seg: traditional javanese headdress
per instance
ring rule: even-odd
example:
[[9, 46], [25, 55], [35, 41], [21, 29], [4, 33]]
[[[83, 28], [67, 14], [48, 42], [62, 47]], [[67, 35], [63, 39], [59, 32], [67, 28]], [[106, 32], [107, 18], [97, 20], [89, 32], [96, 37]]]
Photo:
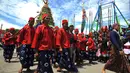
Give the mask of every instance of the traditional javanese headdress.
[[55, 26], [55, 29], [59, 29], [59, 27], [57, 26]]
[[9, 31], [14, 31], [16, 29], [12, 27], [12, 28], [9, 29]]
[[67, 21], [69, 20], [64, 19], [63, 21], [62, 19], [62, 25], [69, 22]]
[[75, 32], [79, 32], [79, 30], [77, 28], [73, 31]]
[[34, 21], [36, 19], [34, 17], [30, 17], [29, 20], [30, 21]]
[[42, 17], [42, 19], [44, 19], [49, 15], [47, 14], [43, 14]]

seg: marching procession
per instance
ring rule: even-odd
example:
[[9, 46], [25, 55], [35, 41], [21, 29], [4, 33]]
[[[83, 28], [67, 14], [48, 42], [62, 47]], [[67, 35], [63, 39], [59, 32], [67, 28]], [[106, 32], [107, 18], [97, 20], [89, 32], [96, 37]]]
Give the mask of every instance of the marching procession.
[[130, 69], [129, 64], [130, 61], [129, 56], [129, 49], [130, 45], [129, 43], [130, 35], [130, 31], [125, 32], [124, 34], [120, 34], [119, 31], [120, 25], [116, 23], [114, 24], [113, 25], [111, 31], [107, 26], [103, 26], [98, 32], [91, 32], [87, 35], [86, 35], [82, 32], [83, 33], [79, 33], [79, 29], [73, 27], [75, 26], [72, 25], [68, 26], [68, 22], [66, 19], [62, 20], [62, 26], [60, 29], [58, 26], [52, 27], [49, 26], [48, 23], [51, 17], [47, 14], [43, 14], [41, 24], [36, 28], [33, 27], [35, 20], [35, 18], [31, 17], [29, 18], [28, 22], [22, 29], [18, 31], [18, 33], [15, 32], [15, 28], [11, 28], [5, 33], [3, 38], [2, 39], [3, 56], [5, 60], [5, 62], [11, 63], [11, 61], [13, 54], [15, 48], [17, 51], [17, 53], [21, 66], [18, 73], [22, 73], [22, 71], [24, 68], [28, 71], [31, 71], [30, 67], [34, 65], [34, 59], [37, 59], [38, 63], [37, 68], [34, 73], [53, 73], [52, 67], [57, 68], [57, 72], [62, 72], [62, 69], [66, 69], [69, 73], [78, 73], [77, 65], [78, 66], [83, 65], [85, 60], [88, 60], [90, 65], [95, 63], [92, 61], [96, 61], [106, 63], [102, 69], [102, 73], [105, 73], [106, 68], [107, 69], [113, 71], [117, 73], [130, 73]]
[[[35, 62], [37, 62], [36, 66], [35, 71], [31, 73], [55, 73], [54, 69], [59, 73], [64, 73], [63, 69], [64, 70], [65, 68], [66, 72], [65, 73], [81, 73], [78, 68], [81, 66], [85, 65], [86, 61], [88, 65], [92, 66], [101, 62], [103, 66], [101, 70], [100, 68], [100, 73], [107, 73], [106, 70], [108, 70], [117, 73], [130, 73], [130, 26], [125, 18], [119, 9], [116, 5], [115, 0], [111, 0], [113, 1], [105, 4], [111, 4], [111, 10], [109, 6], [108, 11], [108, 26], [105, 22], [107, 22], [107, 21], [102, 21], [106, 19], [104, 18], [103, 17], [103, 5], [106, 5], [99, 2], [105, 1], [103, 0], [99, 0], [98, 8], [94, 19], [94, 21], [92, 16], [93, 11], [89, 11], [89, 21], [86, 14], [86, 11], [84, 5], [84, 1], [80, 1], [83, 3], [82, 10], [82, 19], [81, 30], [80, 28], [76, 28], [75, 21], [70, 25], [69, 20], [69, 18], [67, 19], [62, 19], [59, 21], [61, 25], [60, 26], [56, 26], [53, 19], [52, 15], [51, 10], [48, 5], [48, 0], [43, 0], [44, 4], [44, 5], [39, 13], [36, 17], [30, 16], [26, 23], [22, 28], [17, 31], [16, 30], [13, 26], [11, 27], [3, 33], [3, 37], [1, 37], [0, 46], [2, 49], [3, 59], [4, 63], [8, 64], [8, 65], [12, 63], [14, 60], [12, 61], [14, 53], [15, 54], [17, 54], [18, 63], [20, 64], [20, 67], [17, 73], [24, 73], [23, 69], [25, 69], [27, 73], [29, 73], [33, 69], [30, 67], [34, 67]], [[125, 20], [126, 24], [128, 24], [128, 28], [123, 29], [120, 24], [116, 10], [120, 13], [123, 18], [122, 20]], [[69, 14], [69, 12], [67, 17], [71, 17]], [[89, 32], [87, 32], [88, 30], [87, 30], [89, 26]], [[84, 28], [86, 28], [86, 31], [84, 31]], [[83, 73], [87, 73], [88, 72], [81, 72]], [[67, 10], [66, 11], [64, 14], [66, 14]], [[75, 19], [75, 15], [74, 13], [74, 17]], [[2, 34], [0, 31], [0, 35]], [[95, 72], [93, 73], [97, 73], [99, 72]], [[88, 23], [85, 22], [87, 21]]]

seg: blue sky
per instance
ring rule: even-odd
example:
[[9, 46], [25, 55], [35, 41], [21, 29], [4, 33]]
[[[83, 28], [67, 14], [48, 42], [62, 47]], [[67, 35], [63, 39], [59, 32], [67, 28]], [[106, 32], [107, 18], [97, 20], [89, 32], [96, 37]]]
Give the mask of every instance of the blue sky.
[[[14, 27], [19, 29], [23, 27], [27, 22], [29, 17], [34, 17], [38, 15], [38, 13], [37, 12], [41, 10], [41, 9], [44, 4], [42, 0], [0, 0], [0, 24], [3, 24], [3, 29], [10, 28], [10, 27]], [[92, 16], [91, 15], [91, 20], [93, 20], [93, 18], [94, 18], [97, 11], [99, 0], [53, 0], [49, 0], [49, 6], [51, 9], [53, 16], [53, 17], [55, 24], [56, 25], [60, 26], [60, 20], [64, 19], [68, 19], [69, 20], [69, 24], [73, 24], [72, 19], [73, 21], [74, 13], [75, 15], [75, 22], [76, 28], [80, 28], [81, 27], [82, 17], [82, 2], [84, 1], [85, 3], [84, 2], [84, 7], [86, 10], [86, 15], [89, 16], [89, 12], [91, 12]], [[123, 14], [127, 19], [130, 18], [129, 1], [130, 0], [115, 0], [117, 5]], [[111, 0], [102, 0], [102, 3], [107, 3], [113, 1]], [[121, 19], [122, 23], [122, 24], [126, 25], [125, 24], [122, 20], [122, 17]], [[107, 11], [108, 10], [104, 10], [104, 13]], [[104, 16], [106, 15], [108, 13], [104, 14]]]

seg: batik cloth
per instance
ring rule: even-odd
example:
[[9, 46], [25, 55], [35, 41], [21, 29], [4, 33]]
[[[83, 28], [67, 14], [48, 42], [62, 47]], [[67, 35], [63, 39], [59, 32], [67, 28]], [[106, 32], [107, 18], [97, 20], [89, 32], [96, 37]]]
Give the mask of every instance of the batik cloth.
[[15, 45], [4, 45], [3, 49], [4, 49], [3, 55], [5, 59], [12, 59], [13, 54], [15, 47]]
[[74, 64], [73, 64], [71, 59], [70, 58], [70, 54], [69, 49], [65, 48], [67, 49], [62, 49], [62, 52], [59, 65], [60, 68], [64, 68], [68, 70], [66, 71], [73, 72], [78, 72], [78, 70]]
[[23, 45], [19, 48], [20, 50], [19, 49], [19, 54], [20, 58], [19, 56], [20, 62], [21, 63], [23, 68], [27, 68], [31, 66], [33, 66], [34, 56], [34, 49], [31, 48], [31, 45]]
[[47, 50], [42, 50], [44, 51], [39, 51], [39, 53], [38, 58], [39, 56], [38, 65], [38, 73], [53, 73], [53, 72], [50, 62], [50, 56], [51, 52]]

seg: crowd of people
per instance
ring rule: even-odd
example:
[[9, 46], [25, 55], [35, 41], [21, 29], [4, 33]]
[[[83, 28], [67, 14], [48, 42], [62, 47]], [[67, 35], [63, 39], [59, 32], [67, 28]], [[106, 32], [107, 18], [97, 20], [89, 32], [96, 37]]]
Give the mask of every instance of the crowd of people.
[[106, 26], [101, 27], [100, 31], [91, 32], [87, 35], [86, 36], [83, 32], [79, 33], [79, 30], [72, 25], [68, 26], [68, 22], [66, 19], [62, 20], [62, 28], [57, 27], [59, 26], [51, 27], [49, 26], [50, 16], [47, 14], [43, 14], [41, 24], [36, 28], [33, 27], [36, 18], [30, 17], [27, 24], [20, 30], [16, 33], [14, 28], [10, 28], [4, 35], [2, 39], [3, 45], [2, 47], [4, 51], [3, 54], [5, 61], [10, 63], [13, 55], [14, 49], [16, 48], [18, 54], [19, 60], [21, 64], [21, 68], [18, 73], [22, 73], [22, 71], [25, 67], [28, 71], [30, 71], [30, 67], [34, 65], [34, 60], [37, 56], [38, 65], [36, 71], [33, 73], [54, 73], [52, 67], [57, 68], [57, 72], [62, 72], [62, 69], [66, 69], [69, 73], [77, 73], [79, 72], [77, 68], [77, 66], [83, 65], [84, 64], [84, 60], [88, 60], [90, 64], [94, 64], [94, 61], [97, 61], [106, 63], [102, 70], [102, 73], [105, 73], [105, 69], [106, 69], [119, 73], [130, 73], [130, 68], [129, 64], [128, 59], [123, 51], [124, 46], [125, 47], [129, 49], [130, 45], [126, 46], [123, 45], [130, 40], [130, 32], [128, 32], [124, 33], [122, 38], [120, 38], [120, 34], [119, 31], [120, 25], [116, 23], [112, 25], [113, 30], [112, 28], [111, 30]]

